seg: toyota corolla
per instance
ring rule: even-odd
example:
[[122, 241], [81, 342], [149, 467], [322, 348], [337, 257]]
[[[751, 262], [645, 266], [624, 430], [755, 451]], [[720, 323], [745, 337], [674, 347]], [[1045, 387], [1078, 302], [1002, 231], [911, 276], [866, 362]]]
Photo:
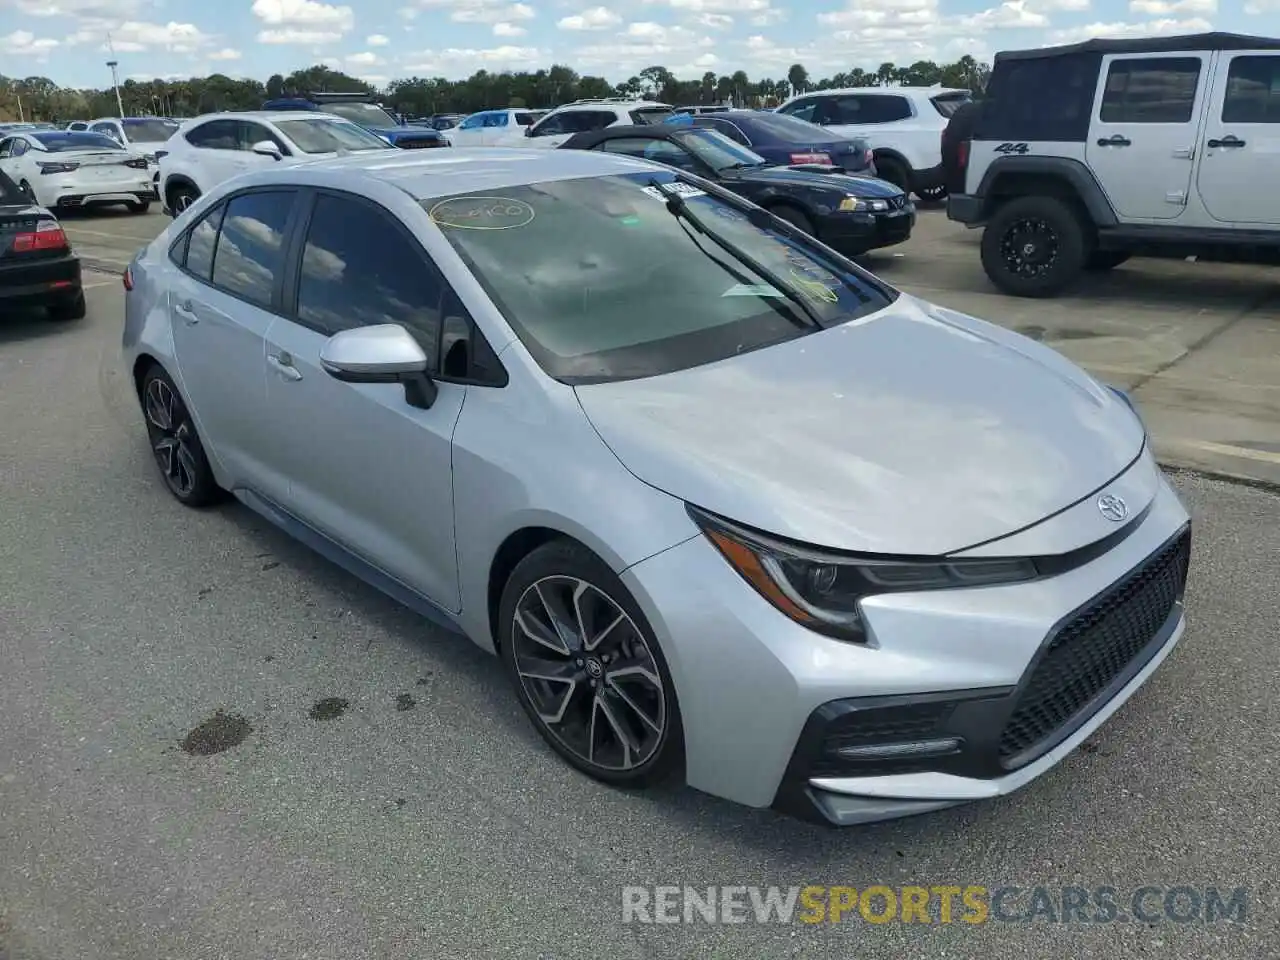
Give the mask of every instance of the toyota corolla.
[[584, 773], [616, 786], [645, 786], [672, 775], [716, 796], [843, 826], [1008, 794], [1048, 770], [1090, 735], [1148, 679], [1183, 634], [1190, 519], [1152, 457], [1143, 423], [1130, 402], [1040, 343], [896, 290], [783, 221], [708, 182], [643, 160], [592, 152], [485, 149], [361, 155], [252, 173], [210, 191], [141, 251], [126, 273], [125, 354], [160, 477], [179, 501], [196, 508], [229, 494], [352, 572], [500, 656], [529, 719], [557, 755]]

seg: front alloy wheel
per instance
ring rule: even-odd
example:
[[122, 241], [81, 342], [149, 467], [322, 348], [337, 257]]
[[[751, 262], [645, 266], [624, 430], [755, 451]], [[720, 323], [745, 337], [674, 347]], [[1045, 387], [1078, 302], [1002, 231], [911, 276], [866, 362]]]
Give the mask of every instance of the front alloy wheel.
[[528, 586], [516, 604], [512, 633], [516, 671], [523, 689], [542, 723], [561, 745], [586, 764], [614, 773], [631, 771], [646, 765], [661, 745], [667, 721], [664, 687], [653, 653], [632, 618], [604, 590], [575, 576], [548, 576]]

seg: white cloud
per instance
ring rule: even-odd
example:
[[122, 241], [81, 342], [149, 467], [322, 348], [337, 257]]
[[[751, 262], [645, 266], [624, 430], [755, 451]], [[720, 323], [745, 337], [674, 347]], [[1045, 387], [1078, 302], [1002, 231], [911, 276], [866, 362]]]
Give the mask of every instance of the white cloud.
[[69, 46], [95, 44], [99, 50], [108, 51], [107, 34], [110, 33], [111, 47], [117, 53], [136, 53], [155, 48], [162, 48], [177, 53], [193, 53], [212, 44], [213, 38], [192, 24], [171, 21], [165, 24], [136, 21], [114, 22], [88, 19], [81, 22], [81, 28], [69, 36], [66, 41]]
[[702, 26], [713, 29], [725, 29], [730, 28], [733, 24], [733, 17], [725, 14], [713, 13], [702, 13], [695, 18], [695, 22]]
[[323, 45], [337, 42], [343, 38], [343, 34], [337, 31], [327, 30], [303, 30], [287, 28], [266, 30], [258, 33], [256, 38], [259, 43], [274, 45], [287, 45], [291, 44], [310, 45]]
[[50, 51], [59, 46], [59, 41], [51, 38], [40, 38], [28, 31], [18, 30], [0, 37], [0, 54], [11, 56], [31, 56], [42, 57], [47, 55]]
[[959, 18], [959, 25], [963, 29], [981, 32], [992, 29], [1041, 28], [1048, 26], [1049, 20], [1045, 15], [1026, 9], [1026, 0], [1007, 0], [998, 7], [988, 9], [976, 14]]
[[1088, 10], [1091, 5], [1090, 0], [1028, 0], [1028, 8], [1039, 12], [1054, 11], [1063, 11], [1076, 12]]
[[520, 70], [546, 65], [549, 53], [535, 47], [505, 45], [488, 49], [452, 48], [424, 51], [404, 58], [403, 71], [411, 74], [456, 77], [470, 76], [478, 68]]
[[624, 35], [628, 37], [662, 40], [669, 29], [653, 22], [633, 22], [628, 25]]
[[524, 35], [528, 32], [525, 28], [506, 22], [498, 22], [493, 25], [492, 31], [495, 36], [509, 38], [519, 37]]
[[49, 3], [42, 0], [13, 0], [12, 5], [18, 12], [28, 16], [41, 17], [103, 17], [119, 19], [135, 16], [140, 12], [143, 6], [143, 0], [55, 0]]
[[506, 0], [416, 0], [416, 7], [404, 8], [399, 13], [407, 19], [413, 20], [424, 10], [451, 10], [449, 17], [452, 22], [491, 24], [502, 22], [510, 23], [532, 19], [537, 15], [534, 8], [525, 3]]
[[387, 46], [390, 42], [389, 38], [384, 35], [378, 34], [367, 36], [366, 43], [370, 46]]
[[239, 50], [227, 47], [211, 52], [207, 55], [207, 59], [214, 61], [233, 61], [240, 60], [242, 56]]
[[621, 23], [622, 19], [618, 14], [603, 6], [598, 6], [584, 10], [578, 14], [564, 17], [557, 22], [557, 26], [561, 29], [571, 31], [590, 31], [606, 29]]
[[1163, 36], [1200, 33], [1212, 30], [1212, 23], [1202, 18], [1194, 18], [1185, 20], [1163, 19], [1140, 23], [1115, 22], [1111, 23], [1098, 22], [1075, 28], [1054, 31], [1048, 36], [1051, 43], [1066, 44], [1097, 38], [1134, 38], [1150, 36]]
[[330, 31], [347, 32], [354, 25], [354, 12], [350, 6], [339, 6], [322, 3], [315, 0], [254, 0], [251, 9], [254, 15], [264, 23], [273, 26], [297, 26], [314, 28], [323, 27]]
[[347, 64], [360, 67], [367, 67], [380, 65], [384, 62], [380, 57], [371, 52], [366, 51], [349, 55], [345, 59]]
[[1150, 16], [1164, 16], [1184, 14], [1209, 14], [1216, 13], [1218, 9], [1217, 0], [1131, 0], [1128, 7], [1131, 13]]
[[1258, 15], [1273, 10], [1280, 11], [1280, 0], [1250, 0], [1245, 4], [1244, 13], [1252, 15]]

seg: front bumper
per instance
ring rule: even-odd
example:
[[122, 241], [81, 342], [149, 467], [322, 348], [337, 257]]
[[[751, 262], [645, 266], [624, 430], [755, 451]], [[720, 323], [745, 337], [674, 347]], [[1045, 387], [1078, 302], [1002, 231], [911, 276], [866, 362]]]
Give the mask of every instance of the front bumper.
[[866, 251], [902, 243], [910, 237], [916, 221], [916, 212], [913, 204], [907, 199], [902, 206], [882, 212], [873, 211], [832, 214], [815, 224], [819, 237], [824, 243], [846, 256], [856, 256]]
[[[1184, 628], [1182, 600], [1190, 519], [1168, 483], [1154, 471], [1148, 506], [1121, 540], [1101, 555], [1057, 575], [1024, 584], [874, 597], [862, 605], [872, 642], [861, 646], [816, 635], [785, 618], [748, 587], [704, 538], [697, 537], [626, 570], [624, 579], [646, 613], [668, 658], [683, 720], [688, 784], [751, 807], [771, 806], [822, 823], [848, 825], [916, 814], [1015, 791], [1059, 762], [1135, 692], [1176, 644]], [[1101, 637], [1089, 620], [1111, 610], [1118, 589], [1130, 595]], [[931, 743], [939, 752], [921, 756], [859, 748]], [[1148, 575], [1157, 563], [1164, 579]], [[1091, 498], [1083, 506], [1098, 513]]]
[[73, 253], [62, 256], [29, 260], [15, 263], [0, 263], [0, 308], [5, 309], [45, 305], [74, 297], [81, 291], [81, 263]]

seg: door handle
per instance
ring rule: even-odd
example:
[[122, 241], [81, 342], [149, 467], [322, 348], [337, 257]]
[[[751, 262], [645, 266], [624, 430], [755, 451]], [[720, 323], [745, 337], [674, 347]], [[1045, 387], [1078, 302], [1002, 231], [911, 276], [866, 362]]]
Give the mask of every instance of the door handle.
[[1097, 140], [1097, 145], [1102, 147], [1111, 146], [1127, 147], [1131, 144], [1131, 140], [1121, 135], [1117, 134], [1109, 138], [1101, 138]]
[[269, 354], [267, 358], [269, 363], [286, 381], [295, 382], [302, 379], [302, 374], [294, 365], [292, 356], [288, 352], [282, 351], [278, 354]]
[[199, 322], [199, 318], [195, 313], [191, 301], [188, 300], [179, 302], [174, 305], [175, 312], [189, 325], [193, 325]]
[[1229, 135], [1221, 139], [1211, 139], [1207, 141], [1207, 146], [1211, 148], [1237, 148], [1245, 146], [1247, 142], [1233, 135]]

